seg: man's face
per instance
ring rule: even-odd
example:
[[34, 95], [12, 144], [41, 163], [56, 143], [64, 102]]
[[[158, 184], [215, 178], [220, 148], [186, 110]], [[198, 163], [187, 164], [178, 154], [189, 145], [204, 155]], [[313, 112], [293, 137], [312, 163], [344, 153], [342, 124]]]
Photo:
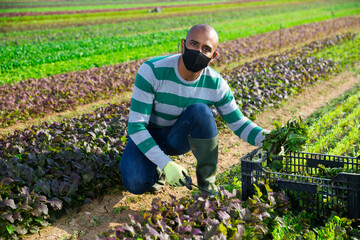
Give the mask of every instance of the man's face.
[[207, 56], [207, 57], [212, 58], [211, 62], [217, 53], [215, 52], [217, 47], [218, 40], [217, 35], [216, 36], [213, 32], [209, 32], [199, 29], [201, 30], [196, 30], [191, 32], [187, 37], [186, 42], [183, 38], [182, 41], [182, 53], [184, 53], [184, 43], [188, 49], [196, 50], [201, 52]]

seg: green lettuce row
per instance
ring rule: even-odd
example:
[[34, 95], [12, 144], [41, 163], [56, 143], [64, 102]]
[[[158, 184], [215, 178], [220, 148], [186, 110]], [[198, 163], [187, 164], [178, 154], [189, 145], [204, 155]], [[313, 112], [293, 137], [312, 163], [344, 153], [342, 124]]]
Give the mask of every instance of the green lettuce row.
[[332, 155], [340, 155], [353, 157], [357, 157], [360, 155], [359, 146], [360, 138], [358, 124], [359, 126], [359, 107], [358, 103], [359, 101], [360, 85], [358, 85], [339, 98], [334, 100], [327, 105], [316, 112], [307, 119], [307, 124], [309, 127], [309, 137], [306, 144], [306, 151], [318, 153], [324, 153]]
[[55, 210], [61, 209], [68, 212], [71, 207], [90, 201], [95, 197], [103, 194], [108, 187], [121, 187], [121, 180], [119, 164], [127, 137], [127, 121], [130, 102], [120, 105], [111, 105], [106, 108], [99, 108], [92, 114], [86, 114], [78, 118], [65, 119], [60, 122], [46, 123], [15, 132], [7, 136], [0, 136], [0, 236], [8, 238], [15, 238], [29, 232], [37, 231], [39, 226], [44, 226], [57, 215]]
[[114, 1], [103, 2], [105, 1], [97, 2], [90, 1], [72, 2], [21, 2], [17, 2], [9, 4], [3, 3], [0, 6], [11, 5], [11, 9], [7, 8], [1, 9], [0, 12], [14, 12], [18, 13], [23, 12], [37, 12], [41, 14], [42, 12], [63, 11], [74, 11], [95, 10], [114, 9], [112, 8], [118, 9], [144, 7], [168, 6], [179, 5], [185, 5], [213, 3], [215, 2], [217, 3], [226, 2], [229, 0], [190, 0], [169, 2], [167, 1], [158, 1], [154, 2], [150, 1], [138, 1], [134, 3], [123, 1], [117, 0], [115, 4]]
[[[230, 2], [227, 0], [200, 0], [166, 1], [136, 1], [135, 3], [130, 1], [119, 1], [117, 0], [115, 4], [113, 1], [107, 2], [102, 1], [97, 3], [93, 1], [69, 2], [35, 2], [25, 3], [27, 2], [15, 3], [0, 3], [2, 7], [10, 4], [11, 8], [5, 8], [0, 10], [0, 13], [11, 12], [21, 13], [22, 12], [36, 12], [41, 14], [42, 12], [65, 11], [75, 11], [94, 10], [117, 9], [144, 7], [170, 6], [177, 5], [188, 5], [185, 7], [190, 7], [194, 4], [200, 4], [213, 3], [222, 4], [222, 2]], [[289, 2], [289, 0], [278, 0], [273, 2], [280, 3], [285, 2]], [[261, 2], [262, 3], [253, 3], [250, 5], [262, 5], [265, 3]], [[21, 8], [16, 8], [16, 6], [21, 6]], [[232, 5], [236, 3], [233, 1]], [[249, 3], [245, 4], [249, 6]], [[53, 5], [50, 8], [49, 5]], [[205, 8], [206, 6], [200, 6]]]
[[[337, 146], [338, 143], [342, 141], [349, 140], [349, 135], [353, 136], [352, 129], [357, 129], [358, 131], [360, 122], [359, 123], [360, 115], [360, 105], [358, 104], [356, 108], [349, 112], [347, 116], [340, 119], [336, 124], [332, 125], [330, 129], [328, 129], [326, 133], [318, 137], [317, 141], [307, 145], [306, 151], [314, 153], [325, 153], [332, 152], [332, 149]], [[345, 153], [347, 150], [345, 148]], [[351, 147], [353, 146], [348, 146]]]
[[322, 115], [318, 117], [316, 121], [312, 123], [309, 127], [308, 140], [306, 141], [310, 144], [317, 142], [319, 138], [323, 137], [333, 126], [337, 125], [340, 120], [344, 118], [353, 111], [355, 107], [359, 105], [360, 92], [359, 92], [349, 97], [346, 102], [336, 105], [336, 108], [331, 111], [329, 111]]
[[360, 142], [360, 133], [359, 122], [357, 122], [357, 125], [352, 128], [348, 133], [346, 136], [344, 136], [341, 140], [337, 142], [335, 146], [327, 152], [328, 154], [333, 155], [342, 155], [347, 156], [356, 157], [360, 156], [360, 152], [359, 148]]
[[227, 9], [223, 11], [197, 14], [195, 15], [164, 17], [159, 16], [154, 19], [138, 20], [135, 25], [133, 21], [129, 21], [117, 23], [103, 24], [95, 24], [87, 26], [65, 27], [58, 29], [57, 28], [21, 31], [2, 33], [0, 33], [0, 44], [7, 46], [14, 46], [28, 44], [43, 44], [49, 42], [80, 41], [88, 39], [90, 37], [96, 39], [100, 37], [117, 37], [130, 35], [134, 35], [142, 33], [147, 33], [163, 31], [168, 31], [172, 29], [186, 29], [190, 26], [200, 22], [206, 22], [210, 24], [221, 22], [232, 21], [238, 19], [248, 20], [247, 19], [291, 11], [291, 12], [302, 9], [314, 8], [320, 4], [315, 4], [307, 5], [303, 4], [295, 6], [290, 5], [266, 8], [249, 9], [238, 11], [238, 9]]
[[[293, 0], [271, 0], [264, 2], [257, 1], [243, 2], [233, 2], [212, 4], [203, 6], [193, 5], [165, 8], [160, 12], [149, 14], [148, 9], [139, 9], [139, 8], [117, 11], [112, 11], [115, 9], [106, 10], [102, 11], [96, 10], [69, 12], [60, 11], [44, 12], [37, 13], [33, 12], [25, 13], [2, 13], [0, 19], [0, 25], [4, 26], [4, 32], [34, 29], [55, 28], [73, 26], [80, 26], [97, 24], [112, 23], [128, 21], [136, 21], [146, 19], [164, 18], [177, 16], [194, 15], [194, 13], [199, 15], [218, 11], [241, 10], [249, 8], [257, 8], [278, 6], [285, 5], [294, 5], [294, 2], [300, 5], [300, 4]], [[315, 4], [321, 5], [321, 3], [309, 3], [317, 5]], [[23, 27], [18, 23], [23, 22]], [[1, 24], [6, 22], [9, 25]], [[346, 0], [350, 2], [354, 0]], [[304, 1], [309, 4], [307, 0]]]
[[199, 15], [213, 13], [219, 11], [230, 11], [235, 10], [240, 11], [249, 8], [280, 6], [281, 5], [291, 5], [291, 3], [277, 0], [273, 0], [265, 2], [253, 2], [224, 4], [217, 4], [205, 6], [191, 6], [181, 7], [163, 8], [161, 13], [149, 14], [147, 9], [141, 9], [118, 11], [94, 11], [96, 12], [87, 11], [75, 13], [68, 13], [60, 11], [56, 11], [52, 13], [43, 13], [37, 14], [33, 12], [31, 13], [4, 13], [0, 19], [0, 26], [3, 27], [4, 32], [35, 30], [72, 27], [93, 25], [96, 24], [101, 24], [129, 22], [136, 22], [146, 19], [151, 20], [161, 18], [169, 18], [181, 16]]
[[337, 110], [340, 106], [349, 104], [350, 102], [352, 106], [352, 101], [357, 99], [352, 99], [353, 96], [358, 94], [359, 91], [360, 93], [360, 84], [358, 84], [352, 88], [339, 97], [331, 100], [330, 102], [313, 113], [307, 118], [305, 119], [305, 123], [310, 126], [317, 124], [318, 124], [319, 119], [326, 115], [327, 115], [332, 112]]
[[[5, 82], [7, 83], [31, 78], [36, 78], [77, 70], [87, 69], [106, 65], [117, 64], [123, 62], [140, 59], [172, 52], [176, 52], [179, 41], [186, 33], [186, 29], [179, 29], [160, 32], [149, 33], [145, 33], [134, 36], [128, 36], [105, 38], [107, 37], [82, 41], [69, 41], [39, 44], [33, 45], [24, 45], [16, 47], [5, 47], [0, 55], [4, 60], [0, 66], [1, 71], [0, 78], [0, 82]], [[279, 29], [280, 23], [285, 28], [298, 25], [330, 19], [328, 8], [323, 7], [309, 10], [301, 10], [289, 13], [281, 13], [245, 20], [241, 19], [228, 22], [224, 22], [214, 23], [213, 25], [218, 31], [222, 41], [226, 41]], [[342, 5], [336, 13], [336, 17], [346, 16], [358, 13], [360, 6], [353, 6], [359, 3], [351, 3]]]
[[329, 48], [316, 54], [314, 56], [327, 59], [331, 59], [339, 64], [340, 64], [341, 68], [346, 69], [352, 68], [355, 64], [359, 62], [360, 58], [360, 50], [359, 46], [360, 42], [360, 35], [358, 35], [350, 41], [343, 44], [336, 45]]

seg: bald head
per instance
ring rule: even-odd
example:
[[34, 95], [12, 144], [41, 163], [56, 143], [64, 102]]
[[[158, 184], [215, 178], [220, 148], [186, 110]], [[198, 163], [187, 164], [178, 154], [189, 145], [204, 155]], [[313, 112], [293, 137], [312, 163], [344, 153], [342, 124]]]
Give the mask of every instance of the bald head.
[[211, 26], [207, 24], [198, 24], [191, 27], [191, 28], [188, 32], [186, 38], [188, 39], [194, 34], [198, 34], [205, 35], [213, 41], [213, 43], [217, 45], [219, 40], [218, 35], [214, 28]]
[[217, 49], [218, 42], [219, 40], [218, 35], [214, 28], [207, 24], [198, 24], [191, 27], [191, 28], [188, 32], [186, 38], [186, 45], [184, 38], [182, 41], [182, 54], [184, 50], [184, 46], [185, 44], [187, 48], [194, 50], [200, 51], [213, 60], [217, 55], [216, 49]]
[[217, 33], [214, 28], [207, 24], [198, 24], [190, 28], [187, 34], [186, 39], [181, 39], [181, 57], [179, 60], [179, 72], [182, 77], [186, 80], [190, 81], [194, 80], [201, 74], [201, 70], [207, 66], [213, 61], [218, 54], [216, 51], [219, 39]]

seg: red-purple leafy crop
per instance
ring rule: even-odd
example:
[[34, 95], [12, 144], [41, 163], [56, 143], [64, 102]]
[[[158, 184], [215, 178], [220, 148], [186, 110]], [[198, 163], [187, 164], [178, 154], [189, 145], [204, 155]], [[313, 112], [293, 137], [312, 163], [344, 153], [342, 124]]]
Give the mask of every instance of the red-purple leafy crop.
[[68, 109], [72, 109], [76, 106], [82, 105], [93, 102], [99, 99], [107, 99], [125, 90], [129, 90], [133, 82], [133, 78], [138, 68], [142, 62], [138, 61], [114, 66], [110, 66], [88, 70], [81, 72], [76, 72], [52, 76], [48, 78], [32, 79], [17, 83], [0, 85], [0, 122], [0, 127], [4, 127], [22, 121], [42, 116], [54, 112], [61, 112]]
[[0, 237], [21, 236], [27, 233], [34, 233], [38, 231], [40, 227], [48, 226], [49, 212], [58, 210], [62, 208], [62, 201], [54, 197], [50, 199], [43, 195], [31, 191], [28, 187], [24, 186], [18, 178], [13, 179], [11, 178], [2, 178], [0, 181]]
[[360, 25], [360, 21], [358, 17], [344, 17], [330, 20], [307, 24], [265, 33], [255, 35], [250, 37], [238, 39], [220, 44], [218, 48], [219, 56], [215, 63], [221, 65], [230, 63], [234, 61], [238, 61], [245, 57], [249, 57], [269, 51], [278, 50], [285, 47], [303, 43], [315, 39], [329, 37], [340, 30], [340, 31], [344, 31]]
[[130, 216], [131, 222], [117, 227], [102, 234], [98, 238], [99, 240], [122, 239], [135, 239], [139, 238], [146, 239], [156, 236], [159, 239], [233, 239], [267, 238], [272, 236], [269, 231], [268, 222], [273, 221], [272, 216], [276, 212], [285, 213], [289, 206], [289, 202], [286, 196], [282, 193], [276, 193], [272, 192], [262, 195], [258, 195], [244, 202], [239, 200], [238, 192], [235, 190], [231, 193], [225, 190], [221, 190], [221, 197], [211, 196], [207, 198], [203, 196], [191, 196], [178, 199], [174, 197], [168, 202], [155, 199], [152, 204], [152, 209], [141, 216]]
[[47, 206], [53, 206], [53, 209], [62, 209], [62, 204], [66, 208], [86, 202], [104, 192], [105, 188], [112, 186], [121, 186], [121, 180], [119, 166], [120, 160], [127, 137], [127, 119], [130, 103], [119, 105], [112, 105], [106, 108], [99, 108], [92, 114], [86, 114], [78, 118], [65, 119], [61, 122], [47, 123], [29, 128], [22, 131], [16, 131], [10, 135], [0, 138], [0, 236], [15, 236], [24, 234], [29, 231], [36, 231], [38, 225], [46, 225], [50, 212]]
[[331, 60], [321, 59], [310, 56], [315, 50], [318, 51], [322, 49], [354, 38], [357, 34], [349, 33], [337, 35], [320, 41], [315, 41], [298, 49], [293, 49], [281, 54], [277, 54], [264, 58], [260, 58], [228, 71], [223, 72], [223, 77], [229, 84], [233, 90], [234, 96], [242, 112], [248, 117], [255, 118], [255, 114], [268, 107], [278, 104], [289, 96], [295, 92], [299, 92], [306, 87], [319, 80], [324, 79], [333, 73], [340, 71], [340, 66]]

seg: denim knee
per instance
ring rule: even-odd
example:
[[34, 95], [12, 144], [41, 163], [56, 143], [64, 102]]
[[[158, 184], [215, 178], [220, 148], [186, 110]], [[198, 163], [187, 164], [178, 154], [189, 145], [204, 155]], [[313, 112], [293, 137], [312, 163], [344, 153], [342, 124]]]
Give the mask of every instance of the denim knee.
[[214, 113], [213, 112], [209, 106], [203, 103], [195, 103], [191, 105], [185, 109], [191, 111], [193, 116], [203, 117], [204, 113], [207, 117], [214, 117]]
[[211, 108], [205, 104], [201, 103], [197, 103], [192, 105], [187, 108], [187, 111], [191, 111], [191, 121], [190, 136], [197, 138], [211, 138], [216, 136], [217, 134], [217, 126], [215, 120], [215, 115]]
[[145, 179], [140, 179], [134, 176], [127, 176], [126, 178], [122, 177], [123, 185], [127, 191], [128, 190], [131, 193], [139, 195], [144, 193], [148, 191], [154, 184], [154, 183], [149, 181]]

